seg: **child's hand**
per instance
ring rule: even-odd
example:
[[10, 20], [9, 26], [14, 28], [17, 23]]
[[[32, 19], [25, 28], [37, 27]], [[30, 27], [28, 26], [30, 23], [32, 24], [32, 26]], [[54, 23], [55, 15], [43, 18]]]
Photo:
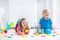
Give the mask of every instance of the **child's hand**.
[[18, 35], [24, 35], [24, 32], [18, 32]]
[[54, 33], [56, 34], [57, 33], [54, 29]]
[[34, 34], [40, 34], [36, 32], [35, 32]]

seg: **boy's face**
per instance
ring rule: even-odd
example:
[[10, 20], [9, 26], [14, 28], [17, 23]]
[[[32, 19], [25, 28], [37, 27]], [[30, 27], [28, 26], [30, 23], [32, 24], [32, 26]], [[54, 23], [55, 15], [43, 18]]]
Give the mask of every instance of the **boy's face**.
[[48, 10], [44, 10], [43, 12], [43, 16], [46, 18], [48, 18], [49, 14]]

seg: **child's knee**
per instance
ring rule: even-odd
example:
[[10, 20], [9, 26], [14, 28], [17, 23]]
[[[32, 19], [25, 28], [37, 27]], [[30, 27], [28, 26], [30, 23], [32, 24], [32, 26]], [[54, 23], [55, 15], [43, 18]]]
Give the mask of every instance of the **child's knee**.
[[44, 33], [49, 34], [51, 34], [51, 29], [46, 29], [45, 28]]

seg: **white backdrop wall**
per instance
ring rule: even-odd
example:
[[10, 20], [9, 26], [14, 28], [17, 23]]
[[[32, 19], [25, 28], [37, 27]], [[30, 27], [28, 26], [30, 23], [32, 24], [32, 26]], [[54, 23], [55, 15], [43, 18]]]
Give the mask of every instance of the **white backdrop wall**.
[[60, 0], [54, 0], [52, 1], [53, 7], [53, 15], [52, 13], [53, 17], [53, 21], [56, 28], [60, 29]]
[[30, 23], [31, 26], [35, 26], [33, 25], [37, 24], [37, 13], [36, 9], [37, 7], [36, 2], [38, 1], [34, 0], [10, 0], [9, 3], [9, 17], [11, 19], [9, 19], [11, 23], [12, 21], [16, 23], [16, 21], [20, 18], [27, 18], [27, 19]]
[[0, 0], [0, 27], [5, 27], [5, 23], [8, 22], [9, 22], [9, 0]]
[[0, 22], [4, 23], [5, 24], [7, 22], [15, 22], [16, 24], [16, 21], [20, 18], [25, 18], [23, 17], [27, 18], [30, 23], [31, 27], [32, 26], [36, 25], [39, 21], [39, 20], [42, 16], [42, 10], [46, 8], [47, 9], [51, 12], [48, 13], [50, 13], [50, 17], [51, 17], [56, 28], [60, 28], [59, 25], [60, 27], [60, 0], [0, 0]]

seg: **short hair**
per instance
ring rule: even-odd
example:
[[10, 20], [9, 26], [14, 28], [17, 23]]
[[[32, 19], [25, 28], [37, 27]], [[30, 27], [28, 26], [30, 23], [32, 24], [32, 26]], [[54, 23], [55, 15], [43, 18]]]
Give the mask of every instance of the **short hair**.
[[43, 12], [48, 11], [48, 9], [44, 9]]

